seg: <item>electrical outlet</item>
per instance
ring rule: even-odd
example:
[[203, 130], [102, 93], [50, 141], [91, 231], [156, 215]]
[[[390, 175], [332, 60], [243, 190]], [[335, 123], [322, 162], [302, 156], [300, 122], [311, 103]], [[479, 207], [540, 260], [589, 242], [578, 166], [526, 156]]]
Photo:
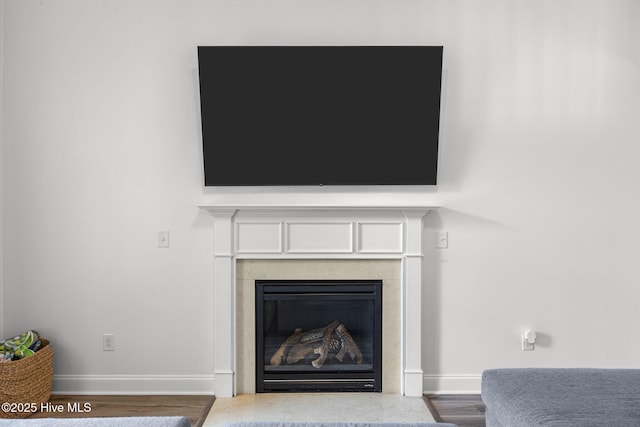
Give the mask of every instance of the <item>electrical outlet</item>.
[[522, 351], [532, 351], [535, 349], [535, 345], [534, 343], [530, 343], [523, 339], [522, 342]]
[[115, 335], [112, 333], [107, 333], [103, 335], [103, 351], [115, 351]]
[[522, 351], [531, 351], [535, 350], [536, 334], [534, 331], [526, 331], [526, 332], [522, 334]]

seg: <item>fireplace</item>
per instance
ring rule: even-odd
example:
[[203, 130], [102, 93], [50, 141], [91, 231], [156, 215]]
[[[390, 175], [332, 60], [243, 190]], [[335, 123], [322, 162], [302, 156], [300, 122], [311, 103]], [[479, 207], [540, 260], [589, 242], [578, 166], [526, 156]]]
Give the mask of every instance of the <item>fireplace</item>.
[[[255, 281], [250, 282], [252, 286], [237, 286], [236, 278], [244, 284], [243, 278], [236, 276], [236, 267], [242, 263], [255, 261], [276, 264], [282, 262], [398, 262], [398, 273], [388, 281], [384, 279], [385, 294], [383, 328], [384, 345], [383, 352], [383, 392], [398, 393], [409, 396], [422, 396], [424, 380], [422, 343], [423, 263], [423, 218], [428, 212], [438, 208], [437, 204], [381, 205], [256, 204], [227, 204], [212, 203], [199, 205], [213, 216], [213, 281], [214, 307], [212, 320], [214, 325], [214, 389], [217, 397], [231, 397], [239, 393], [255, 393], [255, 357], [247, 356], [253, 354], [255, 323], [247, 324], [244, 310], [250, 305], [251, 319], [255, 314], [252, 298], [245, 303], [237, 304], [245, 293], [253, 292]], [[330, 268], [324, 276], [302, 273], [303, 278], [333, 278], [334, 269]], [[256, 271], [255, 280], [263, 279], [263, 271]], [[397, 287], [388, 287], [388, 283], [397, 283]], [[387, 354], [391, 349], [394, 353], [390, 359]], [[276, 278], [283, 278], [279, 269]], [[392, 298], [387, 298], [388, 292], [392, 290]], [[389, 316], [393, 311], [399, 317]], [[252, 337], [247, 339], [250, 330]]]
[[378, 280], [290, 280], [283, 281], [257, 280], [256, 288], [256, 392], [292, 391], [382, 391], [382, 282]]

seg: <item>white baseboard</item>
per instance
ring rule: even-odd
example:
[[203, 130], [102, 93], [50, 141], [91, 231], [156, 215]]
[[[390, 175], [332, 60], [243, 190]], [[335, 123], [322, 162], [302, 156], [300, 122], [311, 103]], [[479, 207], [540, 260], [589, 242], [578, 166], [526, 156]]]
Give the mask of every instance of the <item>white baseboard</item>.
[[141, 394], [150, 395], [173, 394], [214, 395], [214, 382], [213, 375], [197, 375], [189, 376], [167, 375], [54, 375], [52, 394], [126, 394], [130, 395]]
[[441, 374], [436, 375], [426, 374], [424, 375], [423, 388], [424, 392], [428, 394], [480, 394], [481, 388], [481, 374], [469, 374], [463, 375], [457, 374], [453, 375]]
[[[156, 395], [165, 394], [173, 394], [214, 395], [214, 375], [197, 375], [189, 376], [167, 375], [54, 375], [52, 394], [127, 394], [131, 395], [140, 394]], [[456, 375], [437, 374], [439, 375], [425, 374], [423, 378], [423, 389], [425, 393], [436, 394], [479, 394], [481, 390], [481, 374]]]

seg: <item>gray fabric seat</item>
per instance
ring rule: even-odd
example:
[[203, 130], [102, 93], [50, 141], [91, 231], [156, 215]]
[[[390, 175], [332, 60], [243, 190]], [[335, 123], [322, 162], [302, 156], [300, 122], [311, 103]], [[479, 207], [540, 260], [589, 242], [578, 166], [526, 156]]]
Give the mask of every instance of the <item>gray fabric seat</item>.
[[4, 426], [19, 427], [191, 427], [189, 420], [185, 417], [126, 417], [62, 418], [6, 419], [0, 419], [0, 427]]
[[640, 369], [628, 369], [546, 368], [531, 368], [527, 369], [500, 369], [486, 370], [482, 376], [482, 398], [486, 408], [486, 427], [532, 427], [536, 426], [589, 427], [613, 426], [618, 427], [640, 427]]

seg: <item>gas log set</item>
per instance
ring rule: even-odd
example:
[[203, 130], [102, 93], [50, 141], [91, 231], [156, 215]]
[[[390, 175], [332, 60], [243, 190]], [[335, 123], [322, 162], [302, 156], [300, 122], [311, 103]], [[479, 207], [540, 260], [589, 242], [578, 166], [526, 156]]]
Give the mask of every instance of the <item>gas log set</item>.
[[335, 359], [341, 363], [347, 354], [355, 364], [362, 364], [363, 356], [358, 346], [344, 325], [337, 320], [325, 327], [303, 332], [301, 328], [297, 328], [291, 336], [287, 338], [270, 359], [270, 364], [275, 366], [296, 364], [312, 355], [319, 355], [310, 364], [315, 368], [320, 369], [328, 359]]

